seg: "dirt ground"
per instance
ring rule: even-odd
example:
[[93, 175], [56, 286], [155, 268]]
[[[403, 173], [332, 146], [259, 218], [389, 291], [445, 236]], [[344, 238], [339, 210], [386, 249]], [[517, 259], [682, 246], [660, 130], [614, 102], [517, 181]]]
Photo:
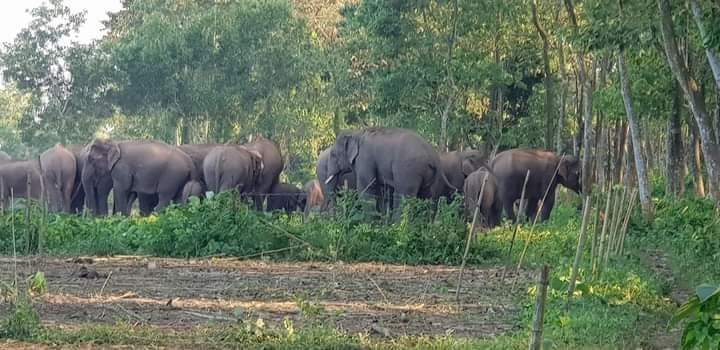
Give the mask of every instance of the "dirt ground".
[[[525, 293], [531, 281], [530, 272], [523, 272], [518, 276], [508, 272], [505, 281], [501, 281], [502, 268], [467, 268], [461, 292], [462, 311], [458, 311], [455, 295], [458, 268], [443, 266], [408, 266], [371, 263], [293, 263], [220, 259], [193, 259], [189, 260], [140, 257], [84, 258], [21, 258], [17, 263], [18, 278], [26, 279], [37, 271], [44, 271], [50, 292], [36, 299], [36, 307], [44, 324], [73, 327], [85, 324], [112, 324], [119, 321], [144, 324], [180, 330], [209, 323], [246, 321], [253, 322], [260, 318], [267, 324], [277, 326], [286, 318], [292, 319], [297, 327], [310, 323], [328, 325], [352, 333], [362, 332], [382, 336], [454, 334], [458, 336], [489, 337], [517, 329], [518, 298]], [[15, 265], [12, 258], [0, 257], [0, 281], [9, 282], [13, 280]], [[9, 312], [8, 303], [1, 303], [0, 314]], [[511, 294], [512, 279], [517, 279], [517, 285]]]

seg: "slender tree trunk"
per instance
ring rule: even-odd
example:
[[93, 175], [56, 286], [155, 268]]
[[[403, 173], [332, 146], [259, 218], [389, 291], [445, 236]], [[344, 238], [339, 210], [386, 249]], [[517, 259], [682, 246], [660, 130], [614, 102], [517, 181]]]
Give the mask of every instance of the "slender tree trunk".
[[[710, 47], [706, 47], [705, 50], [708, 61], [711, 68], [717, 89], [720, 90], [720, 60], [717, 53], [714, 48]], [[689, 0], [691, 9], [693, 16], [695, 22], [698, 27], [701, 37], [704, 40], [706, 37], [706, 33], [703, 22], [703, 16], [702, 9], [698, 1], [699, 0]]]
[[537, 5], [537, 0], [532, 0], [530, 3], [533, 23], [543, 43], [543, 51], [542, 53], [544, 68], [545, 106], [544, 104], [545, 122], [545, 127], [544, 148], [549, 149], [551, 148], [553, 136], [553, 125], [555, 121], [555, 115], [554, 97], [555, 93], [549, 55], [550, 47], [549, 39], [539, 20]]
[[630, 132], [629, 124], [625, 130], [625, 138], [626, 142], [624, 146], [626, 155], [625, 160], [625, 168], [624, 181], [623, 181], [626, 185], [631, 186], [636, 183], [636, 174], [634, 158], [632, 155], [634, 155], [634, 146], [629, 136]]
[[624, 51], [620, 50], [618, 57], [618, 63], [621, 86], [621, 91], [631, 132], [632, 142], [634, 146], [633, 151], [637, 173], [639, 195], [644, 216], [648, 222], [652, 220], [653, 214], [653, 208], [649, 183], [646, 171], [646, 165], [643, 159], [641, 149], [641, 142], [639, 124], [635, 114], [629, 83]]
[[677, 45], [674, 32], [671, 10], [670, 5], [668, 0], [658, 0], [658, 6], [660, 14], [661, 27], [663, 36], [663, 44], [666, 54], [667, 60], [673, 73], [681, 87], [697, 124], [699, 131], [703, 153], [705, 157], [705, 162], [708, 175], [708, 179], [711, 183], [710, 188], [714, 191], [710, 194], [719, 206], [720, 199], [720, 150], [712, 137], [710, 122], [704, 100], [700, 93], [698, 84], [693, 77], [690, 76], [687, 66], [682, 62]]
[[565, 65], [564, 42], [561, 40], [558, 45], [559, 54], [560, 76], [560, 101], [559, 112], [556, 130], [556, 145], [555, 149], [557, 154], [563, 154], [562, 134], [566, 118], [566, 114], [567, 84], [567, 73]]
[[666, 179], [666, 195], [678, 197], [682, 192], [683, 181], [682, 177], [683, 149], [682, 133], [681, 114], [682, 103], [681, 98], [681, 91], [676, 82], [675, 84], [673, 96], [672, 111], [668, 120], [667, 129], [667, 143]]
[[690, 131], [692, 135], [692, 144], [690, 150], [692, 152], [690, 156], [692, 161], [692, 172], [694, 176], [696, 193], [699, 197], [706, 197], [704, 176], [702, 169], [702, 152], [701, 141], [697, 125], [692, 121], [690, 121]]
[[615, 147], [614, 170], [613, 181], [617, 183], [622, 181], [623, 177], [623, 172], [622, 172], [624, 163], [623, 163], [625, 154], [624, 151], [625, 150], [626, 123], [618, 118], [618, 125], [616, 126]]
[[[591, 144], [593, 139], [593, 117], [592, 112], [593, 105], [592, 101], [593, 89], [591, 79], [586, 70], [585, 61], [583, 53], [578, 49], [575, 54], [576, 61], [580, 83], [583, 87], [583, 136], [582, 159], [582, 172], [581, 176], [582, 188], [585, 195], [590, 195], [592, 191], [591, 172], [592, 172], [593, 156]], [[571, 21], [575, 35], [577, 36], [579, 31], [577, 20], [574, 9], [574, 5], [572, 0], [565, 0], [565, 6]]]
[[446, 79], [449, 84], [449, 90], [446, 105], [441, 116], [441, 138], [440, 143], [441, 147], [444, 151], [448, 151], [448, 121], [450, 112], [454, 103], [456, 86], [455, 86], [453, 74], [451, 69], [452, 65], [454, 44], [455, 44], [457, 33], [457, 25], [459, 8], [458, 3], [459, 0], [454, 0], [453, 5], [453, 20], [452, 18], [453, 25], [451, 33], [448, 39], [448, 49], [446, 67]]

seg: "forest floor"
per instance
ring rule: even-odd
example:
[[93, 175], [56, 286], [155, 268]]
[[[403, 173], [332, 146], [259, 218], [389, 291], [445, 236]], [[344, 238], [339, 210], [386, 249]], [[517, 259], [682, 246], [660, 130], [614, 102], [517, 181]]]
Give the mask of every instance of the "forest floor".
[[[108, 258], [18, 258], [17, 273], [19, 279], [26, 280], [37, 271], [44, 271], [49, 292], [33, 299], [33, 305], [38, 312], [43, 325], [71, 329], [91, 324], [112, 325], [118, 322], [179, 331], [210, 324], [247, 322], [255, 324], [260, 321], [272, 327], [281, 327], [289, 319], [299, 328], [311, 324], [334, 328], [349, 334], [362, 333], [380, 337], [398, 337], [406, 335], [452, 335], [462, 337], [492, 337], [517, 330], [520, 326], [517, 321], [519, 313], [518, 301], [525, 295], [532, 279], [530, 272], [510, 273], [502, 280], [502, 267], [466, 268], [460, 296], [461, 310], [455, 300], [458, 268], [445, 266], [409, 266], [372, 263], [323, 263], [251, 261], [239, 261], [235, 259], [176, 259], [124, 256]], [[0, 281], [13, 281], [16, 264], [12, 258], [2, 257], [0, 261]], [[31, 344], [6, 342], [5, 346], [20, 348]], [[10, 312], [7, 302], [0, 305], [0, 315]], [[510, 292], [514, 278], [517, 286]]]

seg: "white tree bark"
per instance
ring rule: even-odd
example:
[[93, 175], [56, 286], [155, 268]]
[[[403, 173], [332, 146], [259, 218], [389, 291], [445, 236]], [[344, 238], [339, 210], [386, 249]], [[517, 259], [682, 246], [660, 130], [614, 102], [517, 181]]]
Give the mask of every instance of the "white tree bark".
[[650, 189], [646, 169], [646, 165], [642, 155], [641, 142], [639, 126], [635, 113], [630, 88], [626, 64], [623, 49], [618, 54], [618, 63], [621, 86], [621, 92], [623, 99], [630, 128], [633, 146], [633, 151], [636, 167], [640, 199], [644, 216], [648, 221], [652, 220], [653, 212], [653, 208]]

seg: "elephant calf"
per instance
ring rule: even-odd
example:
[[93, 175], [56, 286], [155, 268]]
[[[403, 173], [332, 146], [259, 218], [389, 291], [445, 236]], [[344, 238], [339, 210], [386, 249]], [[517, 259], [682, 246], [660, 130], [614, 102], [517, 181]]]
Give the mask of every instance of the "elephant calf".
[[0, 207], [6, 208], [10, 198], [30, 198], [39, 199], [42, 193], [41, 176], [39, 168], [39, 164], [37, 160], [29, 160], [25, 161], [13, 161], [0, 166]]
[[305, 209], [307, 196], [305, 192], [294, 185], [285, 183], [279, 183], [272, 188], [267, 200], [267, 211], [284, 210], [288, 214], [295, 211], [304, 211]]
[[[465, 204], [466, 216], [472, 220], [474, 214], [479, 200], [480, 203], [479, 212], [484, 219], [484, 226], [490, 228], [497, 226], [500, 222], [502, 210], [502, 205], [499, 200], [497, 182], [496, 177], [485, 168], [483, 166], [469, 175], [464, 182]], [[486, 184], [483, 190], [483, 182]], [[479, 197], [482, 191], [482, 198]]]
[[306, 198], [306, 207], [308, 210], [312, 208], [318, 207], [322, 207], [324, 202], [324, 198], [322, 190], [320, 183], [316, 178], [312, 180], [307, 182], [304, 187]]

